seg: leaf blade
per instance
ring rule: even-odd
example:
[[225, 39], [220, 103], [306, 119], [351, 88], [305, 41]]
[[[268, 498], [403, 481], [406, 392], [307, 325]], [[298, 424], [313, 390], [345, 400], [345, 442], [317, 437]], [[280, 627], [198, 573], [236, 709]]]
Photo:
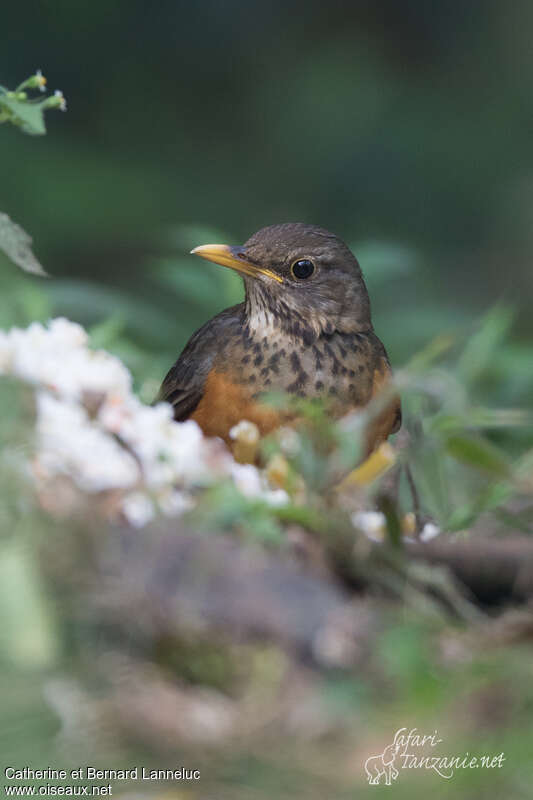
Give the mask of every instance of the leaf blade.
[[0, 212], [0, 249], [16, 266], [29, 273], [41, 276], [47, 276], [46, 272], [34, 254], [31, 248], [32, 242], [32, 237], [20, 226], [11, 220], [7, 214]]

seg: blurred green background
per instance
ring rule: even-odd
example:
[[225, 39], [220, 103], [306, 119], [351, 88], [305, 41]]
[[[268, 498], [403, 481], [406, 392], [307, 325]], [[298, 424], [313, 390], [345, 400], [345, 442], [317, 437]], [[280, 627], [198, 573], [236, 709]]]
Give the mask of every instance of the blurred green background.
[[396, 363], [401, 363], [430, 337], [446, 328], [465, 327], [496, 300], [516, 305], [520, 311], [514, 330], [518, 342], [533, 332], [527, 301], [533, 285], [530, 255], [533, 194], [531, 5], [524, 0], [509, 4], [492, 0], [428, 3], [417, 1], [271, 3], [116, 0], [111, 3], [59, 1], [9, 5], [3, 11], [2, 83], [12, 87], [40, 66], [53, 89], [59, 86], [68, 98], [68, 114], [48, 114], [49, 136], [36, 139], [3, 127], [2, 208], [34, 235], [37, 254], [58, 282], [46, 289], [52, 309], [93, 325], [115, 312], [133, 338], [159, 358], [149, 366], [157, 381], [192, 331], [211, 314], [241, 296], [238, 278], [187, 257], [189, 248], [217, 236], [238, 244], [259, 227], [280, 221], [303, 220], [329, 227], [352, 244], [366, 273], [374, 301], [375, 322]]

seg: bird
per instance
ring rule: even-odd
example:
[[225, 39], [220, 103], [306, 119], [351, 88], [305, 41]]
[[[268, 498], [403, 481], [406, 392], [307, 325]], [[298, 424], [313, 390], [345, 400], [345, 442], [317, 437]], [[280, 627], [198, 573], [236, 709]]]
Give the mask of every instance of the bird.
[[[346, 244], [336, 235], [320, 227], [304, 223], [283, 223], [262, 228], [240, 246], [214, 244], [195, 247], [191, 254], [237, 271], [243, 277], [245, 294], [244, 301], [219, 313], [195, 332], [164, 379], [156, 400], [171, 403], [176, 421], [195, 420], [207, 437], [220, 437], [231, 447], [231, 431], [242, 419], [254, 423], [263, 437], [288, 421], [286, 415], [263, 399], [270, 392], [284, 392], [297, 398], [322, 398], [335, 419], [367, 406], [391, 381], [391, 365], [385, 348], [373, 329], [369, 296], [359, 263]], [[370, 454], [401, 426], [401, 405], [399, 397], [393, 394], [374, 418], [366, 434], [366, 455]]]

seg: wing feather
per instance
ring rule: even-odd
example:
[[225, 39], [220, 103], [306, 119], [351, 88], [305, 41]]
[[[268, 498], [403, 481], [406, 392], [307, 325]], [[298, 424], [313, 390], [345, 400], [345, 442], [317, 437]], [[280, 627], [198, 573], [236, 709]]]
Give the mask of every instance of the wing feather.
[[223, 343], [227, 342], [229, 336], [238, 331], [242, 324], [243, 303], [222, 312], [202, 326], [191, 338], [181, 354], [164, 379], [155, 402], [168, 402], [174, 407], [174, 418], [178, 421], [183, 421], [190, 417], [198, 405], [203, 394], [205, 383]]

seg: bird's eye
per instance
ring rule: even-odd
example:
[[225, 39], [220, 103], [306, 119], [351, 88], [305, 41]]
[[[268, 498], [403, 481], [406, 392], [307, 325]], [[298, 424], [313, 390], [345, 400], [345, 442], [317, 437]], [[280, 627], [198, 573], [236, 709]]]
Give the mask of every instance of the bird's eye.
[[291, 272], [294, 277], [301, 280], [306, 279], [312, 276], [315, 270], [313, 262], [308, 259], [299, 259], [294, 262], [291, 267]]

